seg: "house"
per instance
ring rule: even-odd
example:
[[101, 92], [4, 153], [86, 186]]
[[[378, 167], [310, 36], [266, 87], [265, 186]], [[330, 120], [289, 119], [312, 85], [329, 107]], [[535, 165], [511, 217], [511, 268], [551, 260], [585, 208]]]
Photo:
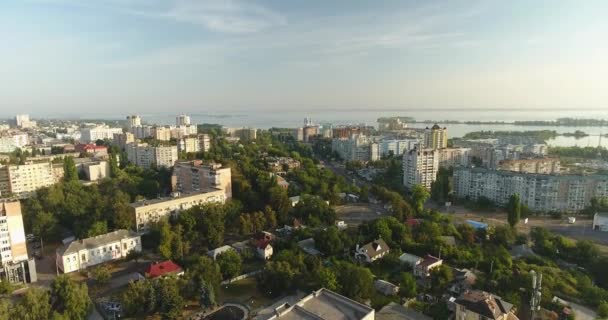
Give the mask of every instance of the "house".
[[321, 255], [320, 251], [316, 249], [315, 245], [315, 241], [314, 238], [307, 238], [309, 239], [305, 239], [298, 242], [298, 246], [305, 252], [310, 255]]
[[152, 263], [145, 269], [144, 274], [147, 278], [151, 278], [151, 279], [173, 275], [180, 276], [184, 274], [183, 269], [172, 261], [170, 260], [165, 260], [167, 261]]
[[406, 264], [412, 267], [413, 268], [419, 264], [423, 260], [422, 258], [412, 254], [407, 253], [403, 253], [399, 258], [399, 259], [402, 264]]
[[239, 254], [243, 254], [243, 252], [244, 252], [251, 249], [249, 241], [240, 241], [242, 242], [238, 242], [231, 244], [231, 247], [235, 249]]
[[276, 175], [277, 183], [278, 186], [286, 190], [288, 189], [290, 184], [282, 177], [278, 175]]
[[608, 231], [608, 212], [604, 212], [602, 213], [599, 212], [594, 214], [593, 221], [593, 230], [604, 231]]
[[210, 250], [207, 252], [207, 256], [211, 257], [214, 260], [216, 260], [217, 256], [218, 256], [223, 253], [230, 251], [234, 251], [234, 248], [228, 245], [226, 245]]
[[377, 240], [373, 241], [360, 247], [357, 244], [355, 255], [356, 258], [361, 259], [369, 263], [381, 258], [390, 252], [390, 249], [386, 243], [382, 238]]
[[121, 229], [101, 235], [84, 239], [73, 241], [57, 249], [56, 254], [56, 260], [57, 268], [65, 273], [81, 270], [91, 266], [126, 257], [130, 251], [142, 251], [140, 235], [130, 230]]
[[261, 244], [256, 247], [256, 251], [259, 257], [265, 260], [266, 260], [270, 259], [273, 254], [273, 247], [269, 244], [271, 243], [265, 243]]
[[455, 307], [455, 320], [476, 320], [480, 319], [489, 320], [517, 320], [519, 319], [514, 313], [513, 305], [492, 294], [478, 290], [474, 290], [470, 291], [467, 291], [460, 297], [454, 301]]
[[413, 273], [414, 271], [414, 276], [422, 278], [425, 278], [429, 276], [432, 269], [441, 266], [443, 261], [439, 258], [435, 257], [431, 255], [426, 255], [419, 264], [417, 264], [414, 268]]
[[268, 243], [274, 240], [275, 237], [272, 233], [264, 231], [259, 231], [253, 235], [252, 242], [253, 245], [257, 247], [263, 244]]
[[382, 294], [386, 296], [392, 296], [398, 294], [399, 290], [399, 286], [384, 280], [379, 279], [374, 281], [374, 286], [376, 290], [377, 291]]
[[298, 204], [300, 200], [300, 196], [292, 196], [294, 197], [289, 197], [289, 199], [291, 203], [292, 207], [294, 207]]
[[455, 268], [453, 270], [454, 279], [448, 288], [448, 291], [457, 296], [469, 290], [471, 290], [477, 279], [477, 278], [473, 271], [465, 268], [461, 269]]
[[283, 319], [288, 320], [310, 319], [323, 320], [374, 320], [375, 312], [373, 308], [355, 301], [326, 289], [322, 288], [312, 293], [293, 303], [286, 302], [274, 307], [270, 312], [261, 312], [253, 319], [266, 320], [279, 320]]
[[400, 305], [394, 302], [390, 302], [388, 305], [384, 306], [381, 310], [376, 313], [376, 320], [433, 320], [432, 318], [414, 310]]

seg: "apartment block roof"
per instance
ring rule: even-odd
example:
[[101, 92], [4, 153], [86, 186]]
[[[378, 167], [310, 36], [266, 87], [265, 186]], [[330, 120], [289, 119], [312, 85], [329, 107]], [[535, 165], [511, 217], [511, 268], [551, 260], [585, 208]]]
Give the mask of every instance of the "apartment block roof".
[[81, 250], [90, 249], [96, 248], [104, 245], [122, 240], [122, 239], [138, 237], [139, 236], [136, 232], [129, 230], [124, 229], [120, 229], [112, 232], [97, 236], [84, 239], [78, 240], [73, 241], [68, 244], [61, 247], [57, 250], [59, 254], [64, 255], [68, 254], [75, 253]]

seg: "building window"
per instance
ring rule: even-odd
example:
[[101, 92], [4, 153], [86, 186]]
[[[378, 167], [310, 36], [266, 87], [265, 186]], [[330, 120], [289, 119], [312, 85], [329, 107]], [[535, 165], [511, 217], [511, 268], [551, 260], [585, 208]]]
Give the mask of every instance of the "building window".
[[84, 254], [81, 255], [81, 260], [84, 262], [86, 262], [86, 255]]

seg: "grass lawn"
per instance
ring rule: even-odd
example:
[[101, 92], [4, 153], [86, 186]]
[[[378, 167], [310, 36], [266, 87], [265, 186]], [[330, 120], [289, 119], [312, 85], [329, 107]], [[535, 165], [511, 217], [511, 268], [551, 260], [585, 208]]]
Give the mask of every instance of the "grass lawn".
[[231, 284], [221, 286], [220, 292], [218, 296], [218, 300], [220, 303], [229, 302], [236, 302], [247, 305], [251, 310], [255, 310], [261, 307], [271, 304], [272, 300], [263, 295], [257, 288], [257, 279], [253, 277], [231, 283]]

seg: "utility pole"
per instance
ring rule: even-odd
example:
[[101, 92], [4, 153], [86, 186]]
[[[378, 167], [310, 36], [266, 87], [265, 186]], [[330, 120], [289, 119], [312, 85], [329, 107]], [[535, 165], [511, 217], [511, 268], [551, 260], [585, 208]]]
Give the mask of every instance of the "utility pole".
[[542, 289], [542, 273], [538, 273], [538, 279], [536, 273], [533, 269], [531, 272], [532, 278], [532, 291], [530, 304], [531, 312], [531, 320], [535, 320], [536, 311], [540, 311], [540, 303], [542, 295], [541, 291]]

